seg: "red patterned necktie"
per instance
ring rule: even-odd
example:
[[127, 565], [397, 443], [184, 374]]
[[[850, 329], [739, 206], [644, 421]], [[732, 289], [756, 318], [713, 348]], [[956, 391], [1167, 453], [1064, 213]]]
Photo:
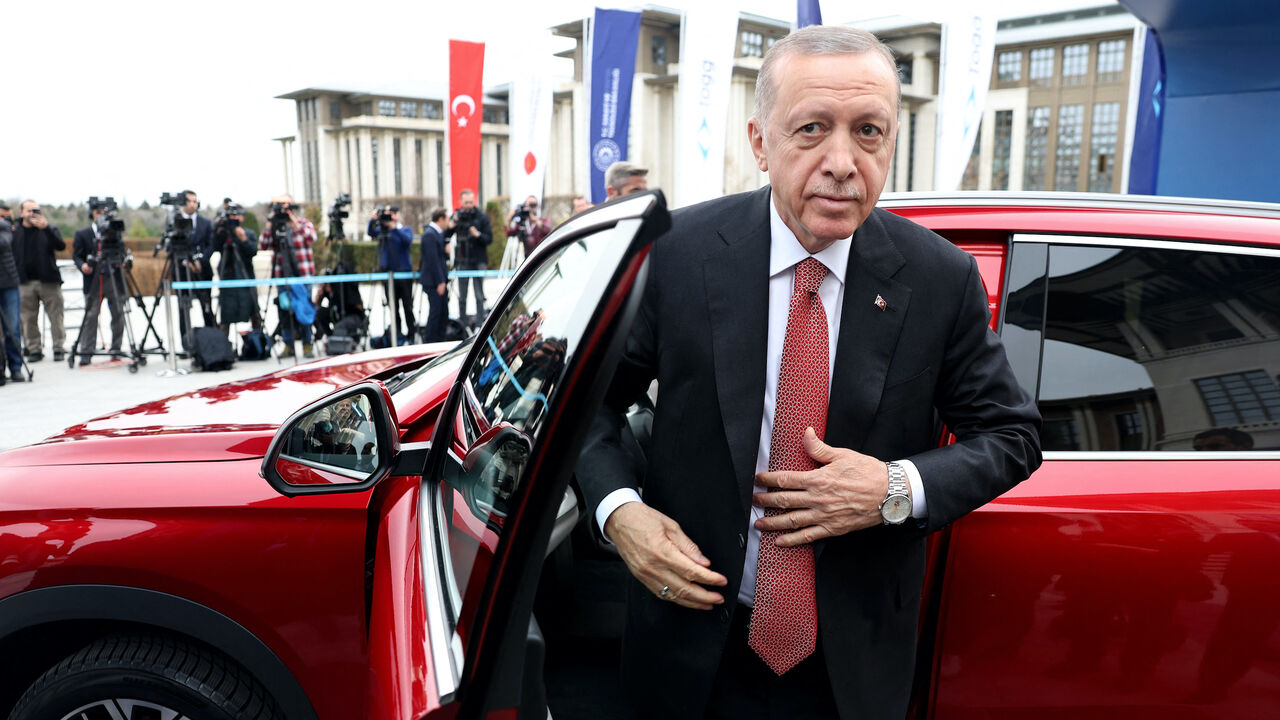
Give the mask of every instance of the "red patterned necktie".
[[[791, 297], [774, 410], [768, 470], [808, 471], [817, 467], [803, 447], [802, 439], [806, 428], [813, 427], [819, 438], [824, 437], [829, 395], [829, 348], [827, 318], [817, 291], [828, 270], [815, 258], [808, 258], [796, 265], [793, 292]], [[763, 532], [760, 542], [753, 611], [750, 624], [748, 644], [776, 674], [781, 675], [813, 653], [816, 644], [817, 624], [813, 546], [785, 548], [775, 545], [779, 532]], [[766, 508], [766, 516], [781, 512]]]

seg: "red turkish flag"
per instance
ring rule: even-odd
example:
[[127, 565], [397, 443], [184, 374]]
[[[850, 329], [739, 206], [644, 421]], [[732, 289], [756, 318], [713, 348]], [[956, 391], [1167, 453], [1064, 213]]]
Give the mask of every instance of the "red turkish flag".
[[482, 83], [483, 76], [484, 44], [454, 40], [449, 40], [449, 67], [450, 77], [447, 132], [449, 137], [449, 149], [451, 164], [451, 191], [455, 208], [460, 205], [459, 195], [462, 189], [472, 189], [476, 194], [479, 203], [479, 173], [481, 150], [481, 132], [483, 92]]

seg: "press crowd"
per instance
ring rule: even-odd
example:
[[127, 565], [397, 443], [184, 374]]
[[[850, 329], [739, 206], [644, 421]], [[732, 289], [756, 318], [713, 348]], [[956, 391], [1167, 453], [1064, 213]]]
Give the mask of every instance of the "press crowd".
[[[78, 366], [90, 365], [93, 356], [128, 357], [122, 345], [128, 295], [118, 267], [100, 267], [102, 233], [97, 220], [105, 209], [91, 205], [89, 226], [76, 231], [73, 241], [73, 266], [84, 276], [85, 314], [80, 335], [68, 350], [61, 276], [55, 255], [67, 247], [59, 229], [47, 220], [38, 201], [22, 201], [16, 219], [11, 208], [0, 201], [0, 326], [3, 350], [0, 384], [26, 381], [22, 366], [46, 359], [39, 314], [42, 307], [49, 326], [52, 360], [65, 362], [68, 351], [79, 355]], [[450, 270], [486, 271], [493, 232], [489, 218], [479, 207], [473, 189], [459, 192], [459, 207], [450, 214], [444, 207], [433, 209], [420, 237], [417, 279], [427, 303], [426, 321], [419, 326], [413, 310], [414, 280], [397, 278], [386, 285], [386, 297], [395, 299], [391, 320], [398, 338], [431, 342], [454, 339], [479, 323], [487, 312], [483, 275], [470, 272], [457, 280], [457, 314], [451, 318], [448, 306]], [[315, 276], [314, 248], [318, 232], [289, 195], [272, 198], [276, 231], [269, 220], [261, 236], [243, 225], [244, 209], [225, 199], [216, 224], [200, 214], [198, 194], [187, 190], [173, 217], [185, 220], [191, 251], [168, 266], [171, 280], [213, 281], [216, 262], [218, 280], [255, 279], [252, 260], [258, 251], [272, 251], [272, 278]], [[361, 296], [335, 284], [319, 284], [294, 302], [277, 300], [283, 320], [266, 342], [284, 341], [280, 356], [293, 356], [295, 340], [301, 340], [303, 358], [315, 358], [314, 340], [350, 315], [368, 321]], [[217, 327], [227, 334], [233, 324], [249, 322], [256, 333], [263, 332], [263, 315], [255, 288], [220, 288], [215, 309], [210, 289], [180, 290], [178, 319], [183, 353], [191, 351], [189, 307], [198, 303], [204, 327]], [[395, 272], [414, 272], [411, 248], [416, 233], [402, 222], [399, 206], [378, 206], [368, 217], [367, 235], [379, 244], [379, 270]], [[538, 198], [531, 196], [506, 215], [505, 235], [518, 240], [519, 253], [526, 258], [553, 231], [549, 219], [540, 215]], [[606, 170], [606, 197], [611, 199], [647, 189], [647, 168], [619, 161]], [[110, 346], [104, 351], [97, 351], [98, 315], [104, 301], [110, 313]], [[592, 207], [581, 195], [573, 200], [574, 215]]]

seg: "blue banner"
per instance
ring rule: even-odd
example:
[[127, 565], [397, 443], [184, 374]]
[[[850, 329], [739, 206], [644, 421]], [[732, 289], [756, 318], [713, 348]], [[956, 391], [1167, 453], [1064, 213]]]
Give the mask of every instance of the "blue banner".
[[1133, 144], [1130, 156], [1128, 190], [1130, 194], [1156, 195], [1161, 143], [1163, 112], [1165, 100], [1165, 67], [1162, 47], [1155, 29], [1148, 28], [1146, 37], [1137, 105]]
[[627, 143], [632, 85], [642, 13], [596, 8], [592, 28], [591, 94], [589, 128], [590, 150], [590, 193], [593, 204], [606, 200], [604, 173], [613, 162], [627, 159]]
[[819, 0], [797, 0], [797, 18], [796, 27], [797, 29], [809, 26], [822, 25], [820, 6]]

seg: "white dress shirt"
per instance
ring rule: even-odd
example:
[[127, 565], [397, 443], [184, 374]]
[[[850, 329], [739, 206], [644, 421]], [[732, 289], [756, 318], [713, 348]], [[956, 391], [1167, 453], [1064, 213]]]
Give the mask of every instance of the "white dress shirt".
[[[782, 220], [774, 204], [770, 202], [771, 241], [769, 267], [769, 289], [765, 395], [759, 445], [755, 470], [756, 474], [768, 471], [773, 414], [796, 264], [809, 257], [817, 258], [829, 271], [818, 289], [827, 318], [829, 346], [829, 377], [834, 366], [845, 287], [845, 276], [853, 238], [845, 238], [812, 255], [802, 246]], [[755, 527], [755, 522], [765, 514], [763, 509], [753, 505], [750, 511], [742, 580], [738, 595], [739, 602], [750, 606], [753, 602], [761, 531]], [[620, 506], [629, 502], [642, 502], [640, 495], [632, 488], [622, 488], [607, 495], [598, 506], [595, 519], [602, 532], [608, 517]], [[927, 507], [919, 471], [909, 460], [897, 460], [908, 476], [913, 506], [912, 517], [919, 519], [926, 516]], [[762, 492], [767, 489], [757, 485], [754, 492]]]

